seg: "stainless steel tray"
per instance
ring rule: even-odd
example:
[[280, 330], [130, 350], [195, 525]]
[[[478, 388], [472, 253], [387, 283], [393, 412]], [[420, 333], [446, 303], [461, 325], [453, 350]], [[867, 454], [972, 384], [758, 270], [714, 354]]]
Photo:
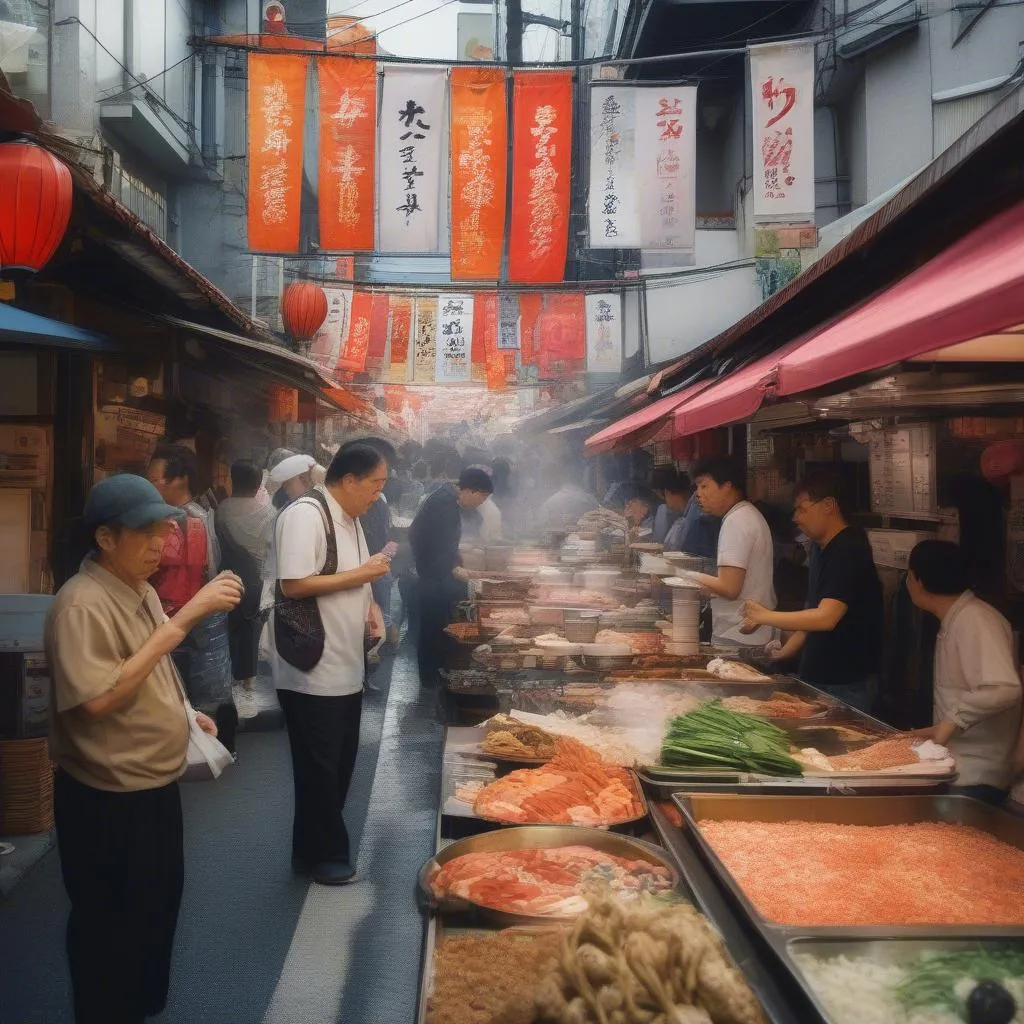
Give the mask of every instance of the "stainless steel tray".
[[949, 938], [1024, 938], [1024, 926], [951, 925], [921, 926], [794, 927], [776, 924], [764, 919], [704, 835], [700, 823], [705, 820], [780, 822], [796, 820], [863, 825], [889, 825], [940, 821], [972, 826], [1024, 851], [1024, 819], [964, 796], [942, 795], [855, 796], [839, 799], [828, 796], [770, 796], [735, 794], [700, 795], [677, 793], [672, 798], [684, 816], [687, 832], [724, 887], [749, 920], [784, 960], [785, 942], [798, 937], [835, 937], [867, 939], [908, 937]]
[[430, 889], [430, 879], [436, 869], [465, 854], [477, 852], [491, 852], [530, 849], [550, 849], [568, 846], [585, 846], [621, 857], [642, 860], [667, 868], [671, 873], [674, 889], [679, 887], [681, 876], [674, 862], [658, 847], [647, 842], [598, 829], [577, 826], [550, 825], [511, 827], [470, 837], [450, 844], [423, 865], [418, 875], [418, 884], [422, 900], [433, 909], [449, 913], [471, 913], [475, 919], [502, 927], [524, 923], [556, 923], [564, 918], [553, 916], [530, 916], [513, 914], [458, 898], [437, 899]]

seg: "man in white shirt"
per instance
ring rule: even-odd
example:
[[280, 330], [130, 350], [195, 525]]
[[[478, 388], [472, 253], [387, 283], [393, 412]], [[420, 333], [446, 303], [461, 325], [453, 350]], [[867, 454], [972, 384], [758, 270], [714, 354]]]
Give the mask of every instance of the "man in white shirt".
[[1022, 694], [1017, 652], [1012, 650], [1012, 632], [1006, 619], [969, 590], [969, 565], [963, 549], [947, 541], [929, 540], [919, 543], [910, 554], [906, 587], [914, 605], [938, 617], [941, 625], [935, 646], [933, 684], [933, 726], [915, 733], [950, 749], [957, 763], [959, 790], [964, 794], [997, 805], [1004, 801], [1013, 776], [1013, 756], [1020, 726]]
[[314, 666], [304, 671], [287, 660], [282, 651], [295, 659], [286, 642], [279, 608], [271, 618], [271, 666], [290, 739], [295, 789], [295, 809], [292, 842], [293, 865], [324, 885], [347, 884], [356, 876], [342, 813], [357, 755], [364, 674], [364, 640], [371, 597], [371, 582], [389, 573], [390, 561], [384, 553], [370, 556], [358, 520], [378, 498], [388, 478], [387, 464], [378, 451], [363, 444], [340, 450], [328, 469], [324, 486], [293, 502], [279, 516], [275, 530], [277, 599], [315, 599], [322, 625], [323, 651]]
[[502, 540], [502, 515], [501, 511], [493, 499], [493, 495], [489, 495], [483, 503], [476, 510], [480, 516], [481, 522], [479, 533], [479, 540], [485, 545]]
[[742, 632], [744, 601], [754, 601], [768, 609], [775, 609], [777, 602], [773, 583], [774, 557], [771, 533], [765, 518], [745, 497], [745, 482], [743, 469], [727, 458], [708, 458], [697, 463], [692, 471], [697, 487], [697, 496], [704, 513], [722, 518], [717, 551], [717, 575], [691, 573], [692, 578], [712, 594], [712, 641], [740, 645], [761, 646], [773, 638], [773, 628], [766, 626], [759, 626], [751, 632]]

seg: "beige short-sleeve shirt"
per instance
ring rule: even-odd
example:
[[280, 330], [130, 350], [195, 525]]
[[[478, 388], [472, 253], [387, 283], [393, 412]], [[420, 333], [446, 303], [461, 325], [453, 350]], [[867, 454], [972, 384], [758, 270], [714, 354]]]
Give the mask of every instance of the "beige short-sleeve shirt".
[[161, 659], [129, 704], [99, 719], [90, 716], [79, 706], [105, 694], [114, 687], [126, 660], [136, 652], [165, 618], [155, 591], [147, 583], [138, 592], [88, 558], [77, 573], [59, 590], [46, 621], [45, 646], [52, 682], [50, 750], [57, 765], [83, 784], [107, 791], [136, 791], [160, 787], [176, 780], [184, 770], [189, 730], [184, 703], [170, 655]]

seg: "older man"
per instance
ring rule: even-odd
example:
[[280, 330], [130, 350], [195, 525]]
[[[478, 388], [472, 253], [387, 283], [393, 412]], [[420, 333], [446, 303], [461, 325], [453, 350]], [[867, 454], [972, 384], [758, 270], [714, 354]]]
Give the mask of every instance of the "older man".
[[[165, 540], [180, 510], [166, 503], [153, 485], [139, 476], [111, 476], [93, 488], [82, 517], [96, 545], [79, 570], [59, 591], [46, 623], [45, 646], [53, 683], [51, 754], [56, 765], [55, 812], [63, 878], [71, 904], [67, 933], [67, 947], [77, 1024], [135, 1024], [161, 1012], [166, 1003], [172, 948], [183, 882], [182, 816], [177, 781], [185, 766], [191, 710], [185, 703], [170, 654], [202, 619], [237, 606], [242, 592], [239, 580], [228, 574], [211, 581], [168, 620], [148, 579], [158, 570]], [[215, 735], [216, 727], [206, 715], [196, 714], [199, 727]]]

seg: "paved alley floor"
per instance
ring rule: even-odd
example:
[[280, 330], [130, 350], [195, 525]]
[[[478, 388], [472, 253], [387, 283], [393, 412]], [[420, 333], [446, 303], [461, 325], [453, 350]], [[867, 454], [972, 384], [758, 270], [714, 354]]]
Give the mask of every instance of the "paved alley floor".
[[[215, 783], [183, 785], [186, 846], [186, 887], [178, 931], [169, 1005], [158, 1024], [401, 1024], [414, 1021], [423, 930], [416, 904], [416, 871], [434, 850], [442, 735], [433, 693], [420, 696], [413, 652], [403, 647], [393, 662], [386, 659], [372, 677], [364, 704], [359, 760], [345, 816], [358, 850], [358, 880], [347, 888], [325, 888], [295, 877], [290, 870], [291, 776], [286, 732], [243, 732], [238, 739], [240, 764]], [[48, 853], [0, 906], [0, 1019], [6, 1024], [73, 1024], [62, 937], [67, 909], [57, 852]]]

